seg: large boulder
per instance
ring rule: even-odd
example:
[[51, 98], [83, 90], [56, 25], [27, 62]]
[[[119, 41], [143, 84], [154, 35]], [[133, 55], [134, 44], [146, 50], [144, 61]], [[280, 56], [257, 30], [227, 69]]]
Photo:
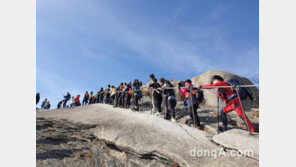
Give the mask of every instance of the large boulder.
[[[230, 79], [237, 79], [243, 85], [253, 85], [253, 83], [249, 80], [247, 78], [243, 77], [230, 73], [222, 71], [208, 71], [203, 74], [195, 77], [191, 79], [194, 86], [201, 84], [201, 85], [210, 84], [212, 76], [215, 75], [220, 75], [226, 81]], [[259, 90], [255, 87], [251, 87], [250, 90], [253, 94], [255, 98], [253, 102], [249, 99], [243, 101], [243, 104], [244, 110], [250, 111], [252, 108], [258, 108], [259, 106]], [[217, 106], [217, 98], [216, 93], [212, 90], [204, 90], [204, 99], [203, 103], [208, 106]], [[225, 106], [225, 104], [223, 103], [221, 103], [221, 107]]]

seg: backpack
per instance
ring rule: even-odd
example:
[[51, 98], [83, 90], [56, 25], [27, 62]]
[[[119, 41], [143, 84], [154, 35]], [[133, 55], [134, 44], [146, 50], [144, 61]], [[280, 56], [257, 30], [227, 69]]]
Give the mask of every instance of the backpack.
[[[239, 87], [238, 92], [235, 90], [234, 90], [236, 94], [239, 94], [240, 98], [242, 101], [247, 99], [249, 96], [249, 99], [253, 101], [254, 98], [252, 92], [247, 88], [243, 87]], [[235, 79], [231, 79], [227, 81], [227, 84], [230, 86], [241, 85], [239, 81]]]
[[204, 94], [202, 90], [198, 89], [197, 90], [196, 97], [199, 102], [202, 103], [204, 98]]
[[[192, 89], [192, 94], [191, 94], [193, 102], [193, 104], [198, 103], [202, 103], [203, 99], [204, 99], [204, 95], [202, 90], [195, 88]], [[185, 99], [184, 104], [186, 106], [187, 106], [187, 102], [191, 103], [190, 95], [189, 97]]]

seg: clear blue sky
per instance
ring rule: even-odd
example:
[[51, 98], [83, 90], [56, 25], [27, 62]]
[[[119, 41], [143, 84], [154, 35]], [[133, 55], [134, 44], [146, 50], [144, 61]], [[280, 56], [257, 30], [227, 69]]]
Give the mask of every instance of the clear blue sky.
[[117, 86], [121, 82], [126, 82], [138, 78], [144, 82], [148, 81], [150, 73], [154, 73], [157, 77], [172, 78], [182, 80], [196, 76], [209, 70], [221, 70], [230, 72], [250, 78], [258, 78], [259, 68], [259, 0], [136, 0], [38, 0], [37, 5], [37, 56], [37, 84], [36, 91], [41, 93], [41, 101], [46, 97], [51, 101], [52, 107], [56, 109], [57, 102], [63, 99], [62, 95], [69, 91], [73, 95], [82, 94], [87, 90], [98, 91], [100, 87], [104, 87], [108, 84]]

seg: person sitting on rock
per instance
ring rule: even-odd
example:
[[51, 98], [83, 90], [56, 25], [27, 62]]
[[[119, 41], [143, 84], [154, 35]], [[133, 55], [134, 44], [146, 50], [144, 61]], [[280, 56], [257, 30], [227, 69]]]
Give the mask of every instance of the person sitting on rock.
[[252, 133], [253, 131], [254, 133], [254, 128], [251, 122], [247, 116], [246, 115], [246, 119], [245, 119], [243, 111], [241, 107], [240, 101], [235, 91], [233, 91], [230, 87], [224, 88], [218, 88], [218, 86], [229, 86], [220, 75], [215, 75], [212, 77], [211, 84], [205, 85], [198, 85], [198, 88], [209, 89], [214, 89], [217, 94], [218, 97], [226, 103], [226, 107], [223, 108], [220, 112], [222, 119], [223, 125], [223, 129], [221, 130], [226, 131], [227, 129], [228, 124], [227, 121], [227, 116], [226, 114], [234, 110], [241, 119], [242, 119], [246, 126], [248, 125]]
[[164, 99], [165, 111], [166, 109], [164, 118], [169, 120], [170, 118], [172, 122], [176, 122], [175, 115], [175, 108], [177, 103], [175, 93], [173, 87], [174, 87], [171, 83], [170, 81], [166, 80], [164, 82], [163, 89]]
[[64, 108], [68, 107], [66, 105], [68, 100], [69, 101], [71, 97], [71, 95], [68, 91], [66, 96], [64, 96], [63, 107]]
[[161, 86], [158, 82], [157, 84], [157, 79], [153, 78], [152, 81], [152, 82], [148, 87], [150, 90], [152, 87], [152, 95], [153, 103], [158, 111], [156, 114], [157, 116], [162, 113], [161, 105], [162, 103], [162, 98], [161, 91], [157, 88], [161, 88]]
[[79, 93], [75, 99], [75, 106], [80, 106], [81, 105], [80, 102], [79, 97], [80, 99], [80, 97]]
[[41, 109], [50, 109], [50, 103], [47, 99], [46, 97], [45, 100], [42, 102]]
[[178, 85], [178, 89], [180, 93], [180, 95], [185, 97], [184, 104], [187, 108], [189, 112], [192, 121], [193, 121], [195, 128], [200, 129], [201, 126], [199, 117], [197, 113], [197, 109], [199, 108], [199, 103], [196, 96], [197, 90], [198, 89], [194, 88], [190, 79], [187, 79], [184, 84], [185, 87], [180, 87], [180, 85]]
[[82, 104], [83, 106], [88, 104], [89, 96], [88, 91], [86, 91], [83, 98]]

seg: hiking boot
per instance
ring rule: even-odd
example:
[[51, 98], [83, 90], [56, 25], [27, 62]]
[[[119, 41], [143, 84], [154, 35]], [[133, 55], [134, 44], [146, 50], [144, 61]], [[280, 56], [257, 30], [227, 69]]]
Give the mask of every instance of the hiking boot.
[[229, 129], [225, 126], [223, 126], [222, 129], [223, 132], [227, 131]]
[[201, 127], [199, 126], [194, 126], [196, 129], [201, 130]]
[[158, 116], [162, 114], [160, 112], [156, 112], [155, 115]]
[[171, 122], [176, 122], [176, 119], [175, 118], [171, 118]]

